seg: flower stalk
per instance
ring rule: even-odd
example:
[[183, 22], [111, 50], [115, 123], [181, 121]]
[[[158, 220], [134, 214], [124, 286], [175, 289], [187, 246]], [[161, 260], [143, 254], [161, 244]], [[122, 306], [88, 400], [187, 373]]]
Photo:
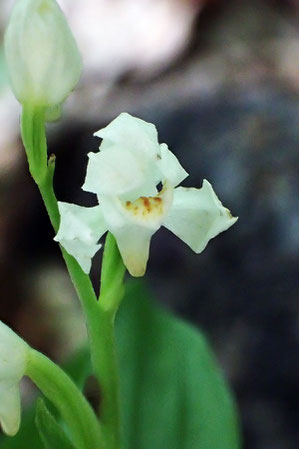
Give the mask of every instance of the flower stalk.
[[[123, 280], [125, 270], [114, 237], [108, 233], [104, 252], [101, 282], [101, 294], [99, 299], [97, 298], [89, 276], [85, 274], [76, 260], [60, 245], [61, 251], [84, 312], [87, 326], [91, 356], [94, 372], [100, 385], [102, 400], [100, 406], [100, 419], [103, 430], [103, 437], [107, 449], [120, 449], [120, 439], [119, 384], [117, 368], [114, 335], [114, 321], [115, 315], [124, 293]], [[47, 149], [45, 129], [45, 119], [44, 110], [38, 108], [24, 107], [21, 120], [22, 136], [28, 160], [30, 172], [39, 189], [55, 233], [58, 231], [60, 219], [57, 201], [53, 187], [53, 179], [55, 168], [55, 156], [51, 155], [47, 162]]]
[[[62, 104], [79, 80], [81, 69], [81, 59], [76, 43], [63, 14], [55, 0], [18, 0], [14, 8], [5, 36], [5, 45], [6, 59], [13, 92], [22, 105], [21, 132], [31, 174], [39, 189], [55, 233], [60, 229], [60, 213], [53, 185], [53, 180], [55, 169], [55, 155], [48, 157], [45, 122], [59, 118]], [[125, 268], [112, 235], [108, 235], [103, 264], [101, 296], [98, 300], [88, 274], [82, 270], [79, 262], [66, 247], [60, 246], [62, 254], [81, 303], [86, 319], [93, 368], [100, 385], [102, 397], [99, 411], [103, 434], [99, 431], [100, 427], [89, 405], [79, 391], [65, 373], [46, 357], [32, 349], [26, 367], [26, 372], [49, 399], [57, 406], [66, 422], [73, 431], [74, 443], [80, 449], [120, 449], [120, 424], [118, 378], [114, 337], [114, 317], [124, 293], [123, 282]], [[13, 434], [17, 431], [20, 417], [19, 408], [16, 407], [13, 423], [7, 425], [8, 433]]]
[[112, 234], [108, 233], [106, 240], [102, 263], [101, 282], [101, 290], [98, 305], [98, 335], [102, 337], [97, 340], [100, 345], [98, 349], [98, 358], [96, 366], [100, 367], [98, 374], [101, 390], [101, 401], [99, 410], [99, 414], [103, 427], [103, 431], [106, 435], [109, 447], [116, 449], [121, 448], [121, 433], [120, 410], [119, 385], [119, 378], [115, 340], [114, 323], [116, 314], [119, 306], [124, 295], [124, 287], [123, 280], [126, 269], [122, 261], [115, 239]]

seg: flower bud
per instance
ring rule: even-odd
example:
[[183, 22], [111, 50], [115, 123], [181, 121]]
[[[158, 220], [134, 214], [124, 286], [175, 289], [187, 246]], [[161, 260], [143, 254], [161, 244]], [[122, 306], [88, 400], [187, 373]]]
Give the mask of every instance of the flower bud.
[[25, 372], [27, 360], [28, 347], [26, 343], [8, 327], [0, 321], [0, 421], [3, 431], [8, 435], [12, 436], [16, 434], [20, 425], [20, 400], [19, 383]]
[[78, 82], [81, 71], [81, 58], [73, 35], [61, 10], [55, 0], [18, 0], [13, 10], [5, 35], [5, 50], [8, 69], [13, 92], [22, 105], [26, 104], [44, 107], [52, 107], [63, 102]]

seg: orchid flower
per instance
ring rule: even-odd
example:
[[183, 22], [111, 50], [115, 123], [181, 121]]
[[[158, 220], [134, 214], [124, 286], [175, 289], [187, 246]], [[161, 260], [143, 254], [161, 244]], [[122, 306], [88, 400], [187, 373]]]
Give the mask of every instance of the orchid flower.
[[19, 383], [25, 372], [27, 359], [28, 345], [7, 326], [0, 321], [0, 406], [0, 421], [3, 431], [8, 435], [12, 436], [16, 434], [20, 425], [20, 398]]
[[[204, 179], [201, 189], [177, 187], [188, 175], [175, 156], [164, 143], [159, 145], [156, 126], [123, 112], [105, 128], [98, 131], [94, 135], [103, 139], [98, 153], [88, 153], [89, 161], [83, 190], [97, 194], [99, 206], [89, 208], [72, 204], [60, 202], [59, 209], [61, 216], [60, 228], [55, 238], [77, 261], [85, 273], [89, 273], [91, 266], [91, 260], [100, 247], [99, 240], [107, 230], [114, 235], [124, 263], [132, 276], [142, 276], [145, 272], [149, 254], [150, 241], [153, 234], [163, 225], [187, 244], [196, 253], [202, 252], [210, 240], [221, 232], [226, 230], [236, 222], [237, 218], [232, 217], [230, 211], [224, 207], [214, 192], [210, 183]], [[158, 185], [163, 186], [159, 192]]]

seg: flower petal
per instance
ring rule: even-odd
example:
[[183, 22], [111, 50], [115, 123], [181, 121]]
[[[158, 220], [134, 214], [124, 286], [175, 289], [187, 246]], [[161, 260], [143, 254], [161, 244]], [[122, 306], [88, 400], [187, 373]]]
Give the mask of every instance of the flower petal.
[[118, 117], [111, 122], [108, 126], [96, 132], [94, 135], [103, 139], [103, 142], [100, 149], [102, 150], [110, 149], [110, 144], [116, 144], [122, 147], [128, 148], [132, 152], [139, 156], [142, 154], [148, 157], [155, 158], [160, 152], [159, 148], [157, 131], [155, 126], [138, 118], [134, 117], [127, 113], [121, 113]]
[[10, 436], [14, 436], [18, 432], [20, 425], [21, 416], [20, 397], [19, 385], [16, 383], [0, 382], [0, 422], [4, 433]]
[[0, 321], [0, 382], [10, 382], [14, 379], [17, 384], [24, 374], [26, 363], [28, 346], [21, 338], [6, 325]]
[[177, 187], [174, 191], [174, 197], [172, 206], [168, 214], [162, 224], [171, 231], [193, 249], [197, 253], [202, 252], [211, 238], [226, 230], [236, 222], [237, 218], [231, 216], [230, 211], [224, 207], [216, 195], [210, 183], [204, 179], [202, 189]]
[[157, 176], [155, 171], [149, 169], [145, 171], [144, 167], [141, 167], [137, 160], [127, 149], [114, 147], [109, 151], [102, 151], [98, 153], [88, 153], [89, 160], [85, 182], [82, 188], [83, 190], [98, 194], [122, 196], [127, 196], [128, 199], [135, 199], [139, 196], [146, 195], [152, 195], [156, 194], [156, 180]]
[[61, 219], [59, 230], [54, 240], [59, 242], [65, 248], [67, 252], [75, 258], [85, 273], [89, 273], [91, 266], [91, 259], [99, 249], [101, 245], [97, 243], [101, 236], [108, 230], [100, 206], [92, 207], [88, 208], [68, 203], [58, 202]]
[[149, 256], [150, 237], [160, 228], [161, 224], [171, 205], [173, 192], [173, 188], [166, 188], [155, 197], [142, 197], [133, 202], [129, 201], [124, 202], [114, 197], [101, 196], [101, 207], [109, 230], [115, 237], [124, 263], [132, 276], [141, 276], [145, 273], [147, 261]]
[[157, 133], [155, 126], [132, 116], [126, 113], [122, 113], [105, 128], [94, 134], [103, 138], [99, 153], [89, 153], [90, 160], [88, 166], [86, 178], [83, 189], [97, 194], [114, 195], [130, 200], [134, 200], [141, 196], [152, 196], [157, 193], [156, 186], [161, 180], [161, 173], [158, 167], [157, 163], [160, 157], [160, 146], [158, 142]]
[[160, 145], [161, 153], [161, 158], [157, 163], [160, 170], [165, 179], [174, 187], [181, 183], [188, 175], [188, 174], [181, 165], [175, 155], [169, 150], [167, 145], [164, 143]]

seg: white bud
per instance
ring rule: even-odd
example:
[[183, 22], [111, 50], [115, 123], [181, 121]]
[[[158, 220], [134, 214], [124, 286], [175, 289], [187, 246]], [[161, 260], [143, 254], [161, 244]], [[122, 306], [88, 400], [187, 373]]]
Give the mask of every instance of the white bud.
[[5, 35], [5, 53], [11, 83], [13, 91], [20, 103], [48, 107], [62, 103], [78, 82], [81, 71], [81, 58], [73, 35], [61, 10], [55, 0], [18, 0], [13, 10]]
[[25, 372], [27, 360], [28, 346], [23, 340], [8, 327], [0, 321], [0, 421], [3, 431], [8, 435], [12, 436], [16, 434], [20, 425], [20, 400], [19, 383]]

